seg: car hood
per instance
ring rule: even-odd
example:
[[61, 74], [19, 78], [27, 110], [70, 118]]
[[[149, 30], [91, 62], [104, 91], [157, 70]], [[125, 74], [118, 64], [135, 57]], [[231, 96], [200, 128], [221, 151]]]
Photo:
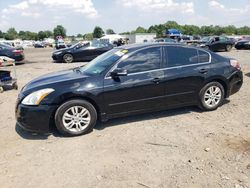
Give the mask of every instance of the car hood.
[[53, 55], [55, 53], [62, 52], [71, 51], [73, 49], [71, 47], [67, 47], [65, 48], [53, 51]]
[[250, 42], [250, 40], [241, 40], [236, 43], [245, 43]]
[[32, 90], [36, 88], [39, 89], [50, 87], [49, 85], [51, 85], [64, 82], [67, 81], [67, 82], [73, 80], [81, 79], [85, 79], [89, 76], [83, 74], [83, 73], [74, 69], [69, 69], [71, 70], [66, 70], [52, 73], [44, 75], [35, 79], [30, 82], [24, 87], [22, 91], [25, 92], [28, 90]]

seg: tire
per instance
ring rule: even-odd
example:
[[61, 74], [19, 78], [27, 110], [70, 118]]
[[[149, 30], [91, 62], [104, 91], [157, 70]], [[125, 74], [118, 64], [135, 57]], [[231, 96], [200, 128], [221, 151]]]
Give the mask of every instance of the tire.
[[81, 135], [86, 134], [92, 131], [94, 126], [95, 126], [97, 119], [97, 114], [96, 110], [92, 104], [84, 100], [70, 100], [61, 105], [57, 110], [55, 116], [55, 124], [58, 130], [62, 135], [67, 136], [77, 136]]
[[231, 51], [232, 47], [232, 45], [226, 45], [225, 49], [227, 52]]
[[4, 92], [4, 88], [2, 87], [0, 87], [0, 93], [3, 93]]
[[210, 50], [209, 46], [205, 46], [204, 49], [206, 50]]
[[200, 108], [207, 111], [211, 111], [215, 110], [222, 104], [225, 97], [225, 93], [224, 88], [219, 82], [211, 82], [207, 84], [200, 90], [199, 97], [200, 104], [199, 105]]
[[66, 63], [72, 63], [74, 59], [72, 54], [68, 54], [68, 53], [63, 56], [63, 61]]

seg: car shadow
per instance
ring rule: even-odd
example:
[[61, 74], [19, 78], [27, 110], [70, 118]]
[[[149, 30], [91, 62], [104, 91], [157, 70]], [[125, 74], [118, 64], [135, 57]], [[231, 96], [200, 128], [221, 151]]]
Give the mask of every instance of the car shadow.
[[250, 77], [250, 72], [248, 73], [247, 73], [244, 75]]
[[104, 130], [104, 129], [109, 127], [118, 126], [124, 124], [138, 122], [148, 120], [158, 119], [167, 117], [174, 116], [191, 113], [194, 112], [201, 113], [205, 112], [200, 109], [194, 106], [193, 107], [177, 108], [177, 109], [161, 111], [157, 112], [143, 114], [130, 116], [126, 117], [116, 118], [118, 119], [112, 119], [106, 122], [98, 122], [96, 126], [95, 127], [96, 130]]
[[49, 136], [59, 137], [63, 137], [58, 133], [59, 132], [55, 129], [53, 127], [50, 133], [40, 133], [30, 132], [23, 129], [18, 126], [16, 122], [15, 130], [18, 135], [24, 139], [29, 140], [47, 140]]

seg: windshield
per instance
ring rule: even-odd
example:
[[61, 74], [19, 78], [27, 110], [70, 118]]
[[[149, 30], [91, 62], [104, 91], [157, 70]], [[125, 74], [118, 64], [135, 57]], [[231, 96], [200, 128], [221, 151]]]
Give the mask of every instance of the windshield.
[[95, 75], [100, 74], [102, 73], [114, 63], [120, 59], [125, 53], [123, 53], [121, 49], [113, 49], [99, 56], [93, 60], [85, 66], [80, 69], [81, 71], [81, 72], [85, 73], [89, 75]]
[[201, 41], [204, 42], [209, 42], [211, 38], [212, 37], [204, 37], [204, 39], [203, 37]]
[[77, 43], [72, 45], [72, 48], [76, 48], [74, 47], [79, 48], [86, 46], [84, 47], [89, 46], [90, 43], [87, 43], [79, 42]]

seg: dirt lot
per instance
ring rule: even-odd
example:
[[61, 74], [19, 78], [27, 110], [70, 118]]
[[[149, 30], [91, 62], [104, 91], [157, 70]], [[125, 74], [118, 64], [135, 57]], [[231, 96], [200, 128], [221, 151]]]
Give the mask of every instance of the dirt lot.
[[[40, 135], [28, 133], [15, 128], [16, 124], [14, 113], [15, 101], [19, 91], [11, 90], [0, 94], [0, 187], [86, 187], [115, 188], [139, 187], [145, 188], [168, 187], [207, 187], [212, 188], [221, 187], [250, 188], [250, 74], [250, 51], [234, 51], [222, 54], [239, 59], [244, 69], [244, 85], [240, 92], [234, 95], [221, 107], [217, 111], [209, 112], [203, 112], [193, 107], [112, 120], [106, 123], [99, 124], [92, 133], [81, 137], [67, 138], [60, 137], [56, 132], [50, 135]], [[32, 79], [46, 73], [82, 65], [82, 63], [64, 64], [56, 64], [51, 62], [51, 49], [30, 49], [25, 51], [27, 63], [17, 67], [20, 88]]]

